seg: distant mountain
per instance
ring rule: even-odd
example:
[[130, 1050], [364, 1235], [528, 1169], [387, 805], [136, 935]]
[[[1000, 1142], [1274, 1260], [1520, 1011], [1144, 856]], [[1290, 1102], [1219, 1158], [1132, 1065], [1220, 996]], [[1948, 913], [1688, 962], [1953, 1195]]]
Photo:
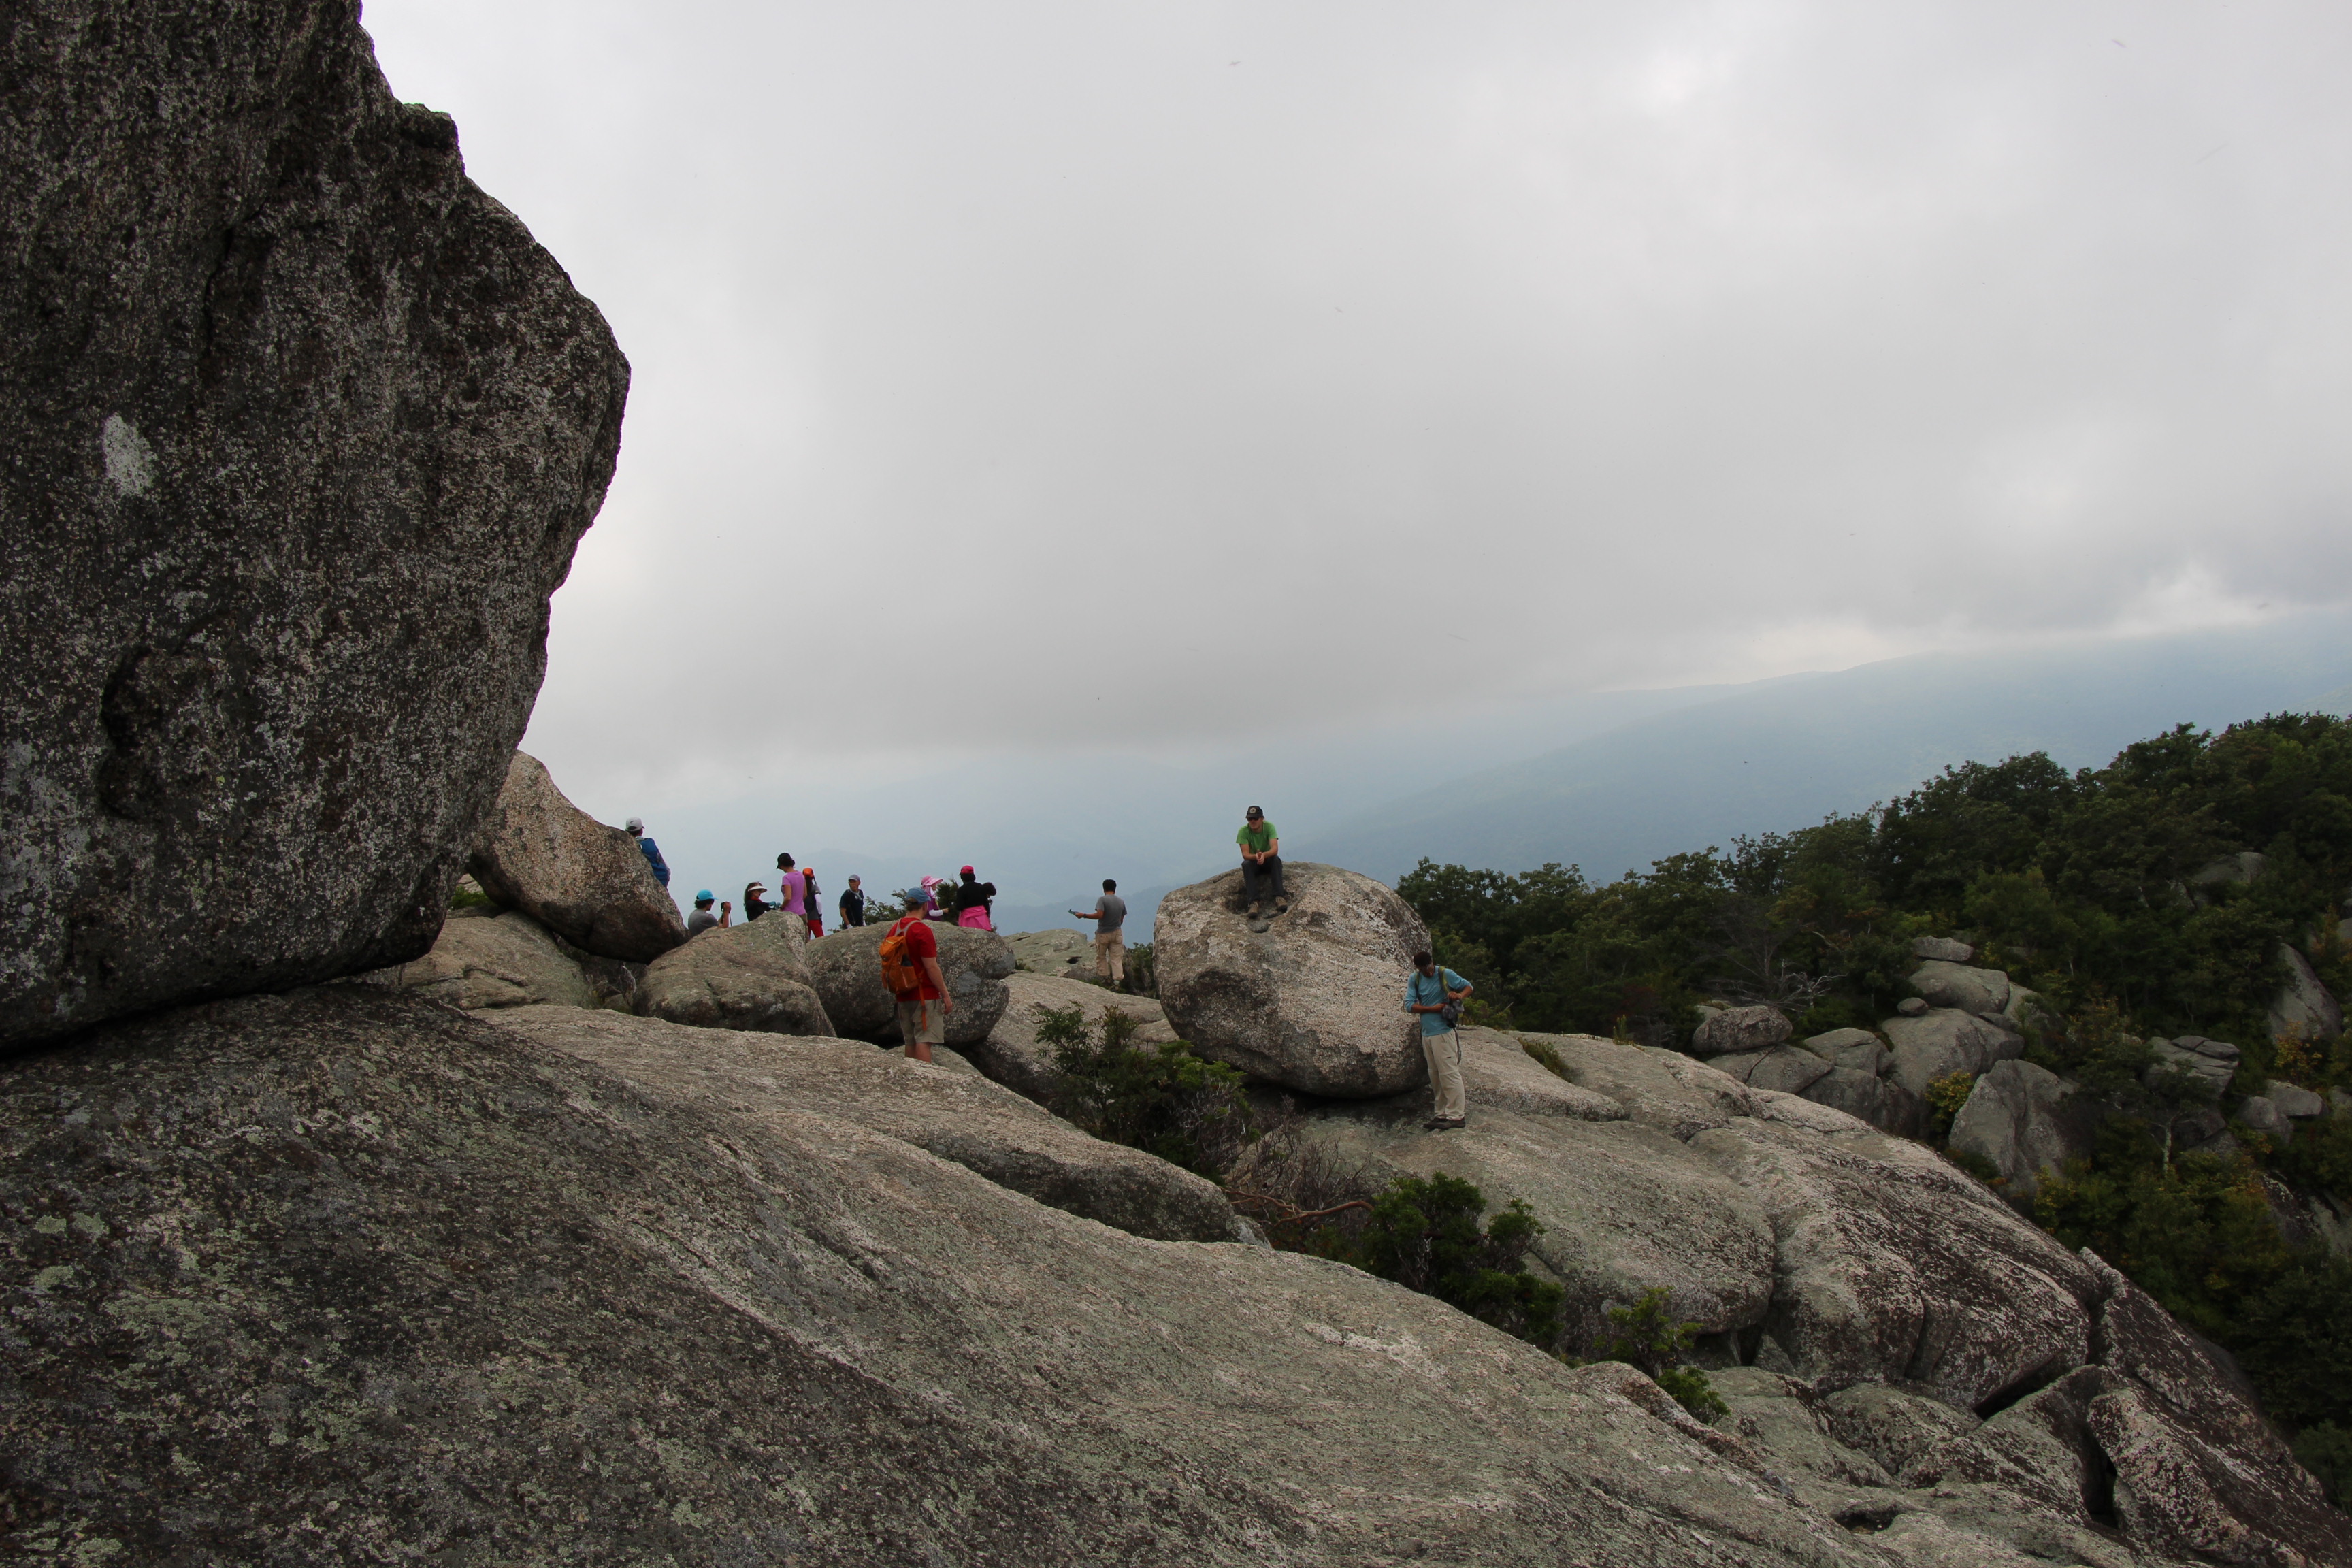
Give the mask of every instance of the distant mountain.
[[1526, 761], [1489, 767], [1356, 815], [1297, 849], [1302, 858], [1332, 861], [1392, 880], [1421, 858], [1514, 871], [1552, 861], [1579, 864], [1596, 880], [1608, 880], [1668, 855], [1769, 830], [1789, 830], [1896, 796], [1949, 764], [2042, 750], [2069, 767], [2103, 764], [2125, 745], [2188, 721], [2210, 728], [2278, 710], [2345, 710], [2352, 689], [2352, 614], [2328, 612], [2245, 628], [1964, 656], [1922, 656], [1777, 681], [1629, 723]]

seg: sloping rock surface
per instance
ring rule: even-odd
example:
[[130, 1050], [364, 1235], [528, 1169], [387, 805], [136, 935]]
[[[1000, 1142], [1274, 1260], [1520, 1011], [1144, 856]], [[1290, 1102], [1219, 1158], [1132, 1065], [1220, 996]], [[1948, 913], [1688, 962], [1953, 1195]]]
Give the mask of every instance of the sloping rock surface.
[[2289, 976], [2269, 1008], [2269, 1026], [2273, 1036], [2293, 1035], [2307, 1040], [2325, 1040], [2343, 1032], [2345, 1019], [2342, 1006], [2321, 981], [2302, 952], [2283, 942], [2278, 948], [2279, 960]]
[[[890, 926], [887, 923], [836, 931], [807, 944], [802, 952], [813, 983], [835, 1031], [845, 1037], [898, 1044], [894, 994], [882, 984], [878, 949]], [[1010, 994], [1003, 983], [1016, 969], [1013, 953], [1002, 935], [934, 921], [930, 928], [938, 941], [940, 965], [954, 1006], [946, 1018], [946, 1044], [968, 1050], [985, 1039], [1004, 1013]]]
[[836, 1032], [825, 1013], [803, 958], [808, 941], [805, 921], [779, 910], [745, 924], [706, 931], [649, 963], [636, 988], [635, 1010], [646, 1016], [701, 1027], [760, 1031], [799, 1036], [831, 1036]]
[[620, 961], [648, 962], [685, 942], [687, 933], [676, 903], [660, 885], [635, 840], [623, 830], [599, 823], [570, 803], [538, 760], [516, 751], [493, 809], [484, 817], [468, 858], [468, 870], [494, 900], [525, 911], [589, 952]]
[[1421, 921], [1392, 890], [1370, 879], [1330, 866], [1298, 861], [1284, 868], [1291, 909], [1256, 930], [1246, 917], [1239, 869], [1170, 892], [1161, 900], [1155, 926], [1154, 951], [1159, 994], [1171, 1025], [1200, 1055], [1234, 1066], [1255, 1078], [1320, 1096], [1360, 1098], [1392, 1094], [1426, 1080], [1418, 1019], [1402, 1009], [1411, 955], [1429, 940]]
[[492, 800], [541, 680], [548, 602], [604, 495], [616, 451], [627, 369], [604, 321], [514, 216], [467, 181], [448, 118], [392, 98], [351, 5], [30, 3], [8, 9], [9, 65], [0, 75], [0, 232], [9, 237], [0, 326], [0, 697], [10, 752], [0, 772], [0, 1046], [37, 1040], [179, 999], [273, 989], [415, 959], [430, 948], [475, 826]]
[[1005, 937], [1020, 971], [1059, 978], [1078, 978], [1081, 972], [1090, 976], [1095, 967], [1090, 936], [1072, 928], [1058, 928], [1042, 931], [1016, 933]]
[[[398, 996], [345, 987], [158, 1016], [0, 1070], [0, 1236], [12, 1311], [0, 1352], [14, 1551], [30, 1520], [68, 1561], [218, 1560], [271, 1565], [491, 1557], [509, 1563], [1354, 1564], [1404, 1561], [1552, 1565], [1569, 1550], [1598, 1563], [1866, 1565], [1893, 1561], [1828, 1517], [1791, 1506], [1681, 1426], [1627, 1397], [1624, 1368], [1570, 1369], [1441, 1305], [1336, 1265], [1244, 1246], [1149, 1242], [1044, 1206], [899, 1140], [813, 1108], [727, 1109], [722, 1089], [689, 1096], [647, 1087], [503, 1028]], [[785, 1049], [778, 1037], [731, 1036], [752, 1050]]]
[[1054, 1207], [1157, 1239], [1229, 1240], [1233, 1235], [1232, 1207], [1213, 1184], [1140, 1151], [1088, 1137], [1035, 1105], [970, 1071], [917, 1061], [862, 1042], [698, 1028], [610, 1013], [535, 1008], [501, 1016], [499, 1025], [590, 1061], [635, 1083], [759, 1117], [815, 1109], [915, 1145]]
[[1116, 1008], [1146, 1026], [1130, 1038], [1139, 1046], [1173, 1038], [1156, 998], [1118, 994], [1092, 984], [1019, 970], [1002, 980], [1007, 994], [1006, 1008], [986, 1037], [967, 1047], [971, 1061], [989, 1078], [1037, 1102], [1049, 1100], [1058, 1069], [1053, 1050], [1038, 1042], [1037, 1028], [1045, 1012], [1078, 1007], [1084, 1023], [1090, 1030], [1097, 1027], [1104, 1014]]
[[1838, 1067], [1812, 1080], [1801, 1091], [1806, 1100], [1857, 1118], [1881, 1131], [1907, 1138], [1922, 1137], [1928, 1123], [1928, 1108], [1924, 1100], [1892, 1079], [1853, 1068]]
[[1596, 1121], [1490, 1110], [1474, 1113], [1467, 1127], [1451, 1131], [1424, 1131], [1418, 1109], [1402, 1117], [1370, 1108], [1313, 1117], [1305, 1132], [1340, 1165], [1361, 1173], [1377, 1191], [1402, 1175], [1451, 1174], [1475, 1183], [1496, 1210], [1514, 1198], [1525, 1202], [1545, 1228], [1530, 1250], [1547, 1273], [1568, 1288], [1570, 1323], [1584, 1341], [1605, 1329], [1604, 1308], [1629, 1305], [1653, 1287], [1667, 1288], [1675, 1317], [1700, 1322], [1706, 1332], [1728, 1332], [1763, 1321], [1772, 1296], [1776, 1248], [1770, 1219], [1761, 1203], [1696, 1159], [1672, 1134], [1631, 1120]]
[[467, 1010], [550, 1004], [581, 1007], [597, 1006], [598, 996], [581, 970], [540, 924], [519, 910], [496, 915], [453, 918], [446, 921], [431, 950], [419, 959], [353, 977], [357, 983], [408, 991]]

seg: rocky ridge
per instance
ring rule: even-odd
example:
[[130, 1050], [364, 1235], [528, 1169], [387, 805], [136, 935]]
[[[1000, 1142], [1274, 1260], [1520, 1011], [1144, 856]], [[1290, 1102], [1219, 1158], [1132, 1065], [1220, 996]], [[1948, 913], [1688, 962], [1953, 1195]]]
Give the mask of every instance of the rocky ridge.
[[[679, 946], [617, 843], [512, 749], [536, 678], [545, 602], [609, 468], [621, 369], [599, 322], [511, 219], [462, 180], [446, 120], [390, 103], [350, 5], [208, 10], [196, 52], [174, 8], [38, 9], [20, 19], [11, 193], [55, 289], [7, 352], [34, 372], [0, 391], [37, 486], [79, 496], [16, 561], [52, 603], [122, 540], [183, 540], [205, 570], [121, 574], [89, 643], [12, 608], [1, 626], [17, 681], [69, 696], [36, 714], [43, 744], [89, 727], [73, 661], [110, 671], [99, 723], [121, 760], [96, 776], [165, 895], [187, 882], [193, 822], [220, 889], [300, 894], [303, 925], [109, 933], [14, 994], [10, 1041], [49, 1040], [0, 1065], [1, 1547], [24, 1561], [637, 1563], [1857, 1564], [2347, 1561], [2352, 1537], [2205, 1350], [2103, 1265], [2067, 1253], [1924, 1148], [1770, 1082], [1848, 1074], [1897, 1089], [1905, 1048], [1724, 1023], [1748, 1076], [1582, 1036], [1465, 1038], [1474, 1128], [1434, 1135], [1416, 1126], [1421, 1056], [1398, 994], [1419, 925], [1388, 890], [1334, 868], [1294, 866], [1293, 910], [1252, 930], [1219, 881], [1162, 903], [1164, 1028], [1286, 1089], [1300, 1131], [1367, 1172], [1463, 1171], [1546, 1216], [1537, 1258], [1585, 1316], [1655, 1284], [1704, 1318], [1732, 1416], [1707, 1427], [1630, 1366], [1570, 1367], [1439, 1303], [1343, 1266], [1234, 1240], [1222, 1194], [1141, 1152], [1096, 1142], [944, 1054], [931, 1068], [764, 1013], [801, 981], [842, 1037], [888, 1034], [869, 931], [803, 944], [761, 924]], [[962, 1044], [1000, 1074], [1040, 1086], [1036, 1015], [1096, 986], [1019, 974], [1002, 938], [942, 930]], [[222, 563], [315, 558], [371, 584], [364, 605], [292, 571], [222, 587]], [[159, 219], [118, 272], [84, 264], [135, 199]], [[509, 910], [443, 918], [463, 855]], [[39, 885], [36, 922], [68, 920], [89, 861]], [[68, 788], [39, 830], [75, 833], [89, 803]], [[236, 833], [221, 784], [271, 787]], [[111, 663], [130, 625], [181, 637]], [[290, 641], [250, 641], [281, 610]]]

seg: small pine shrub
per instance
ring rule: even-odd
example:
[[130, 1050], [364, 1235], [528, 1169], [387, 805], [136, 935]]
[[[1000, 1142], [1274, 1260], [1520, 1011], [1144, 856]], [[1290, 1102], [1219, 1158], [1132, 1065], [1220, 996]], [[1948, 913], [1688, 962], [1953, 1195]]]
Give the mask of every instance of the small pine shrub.
[[2293, 1447], [2296, 1458], [2320, 1483], [2330, 1502], [2340, 1508], [2352, 1499], [2352, 1429], [2329, 1421], [2307, 1427], [2295, 1437]]
[[1488, 1223], [1481, 1224], [1486, 1202], [1475, 1184], [1440, 1173], [1427, 1178], [1402, 1176], [1371, 1203], [1360, 1226], [1326, 1224], [1298, 1237], [1297, 1249], [1343, 1261], [1440, 1300], [1496, 1328], [1548, 1350], [1556, 1349], [1561, 1335], [1565, 1292], [1559, 1284], [1538, 1279], [1520, 1266], [1528, 1247], [1543, 1227], [1517, 1199]]
[[1241, 1075], [1226, 1066], [1201, 1059], [1181, 1041], [1139, 1047], [1128, 1043], [1140, 1025], [1122, 1010], [1109, 1007], [1092, 1031], [1086, 1025], [1082, 1009], [1075, 1005], [1066, 1009], [1048, 1009], [1041, 1016], [1037, 1039], [1055, 1051], [1057, 1077], [1051, 1097], [1055, 1111], [1095, 1137], [1141, 1149], [1214, 1181], [1229, 1169], [1256, 1131]]
[[1686, 1363], [1688, 1348], [1703, 1325], [1696, 1321], [1676, 1321], [1669, 1312], [1669, 1291], [1660, 1287], [1648, 1289], [1633, 1306], [1609, 1309], [1606, 1315], [1616, 1331], [1597, 1343], [1594, 1352], [1601, 1359], [1619, 1361], [1641, 1369], [1697, 1419], [1707, 1423], [1728, 1413], [1727, 1405], [1713, 1390], [1704, 1370]]
[[1518, 1041], [1526, 1054], [1554, 1075], [1567, 1081], [1574, 1081], [1570, 1070], [1556, 1047], [1547, 1041], [1532, 1039], [1521, 1037]]
[[446, 909], [452, 911], [485, 906], [493, 906], [496, 902], [469, 876], [461, 878], [454, 889]]

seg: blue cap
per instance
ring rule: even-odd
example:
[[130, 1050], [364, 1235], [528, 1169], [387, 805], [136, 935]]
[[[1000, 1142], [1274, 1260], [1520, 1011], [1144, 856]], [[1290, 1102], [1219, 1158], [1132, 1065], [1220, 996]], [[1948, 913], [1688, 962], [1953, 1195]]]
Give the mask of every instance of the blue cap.
[[712, 891], [707, 889], [698, 890], [695, 895], [695, 900], [697, 903], [713, 901], [715, 897]]

